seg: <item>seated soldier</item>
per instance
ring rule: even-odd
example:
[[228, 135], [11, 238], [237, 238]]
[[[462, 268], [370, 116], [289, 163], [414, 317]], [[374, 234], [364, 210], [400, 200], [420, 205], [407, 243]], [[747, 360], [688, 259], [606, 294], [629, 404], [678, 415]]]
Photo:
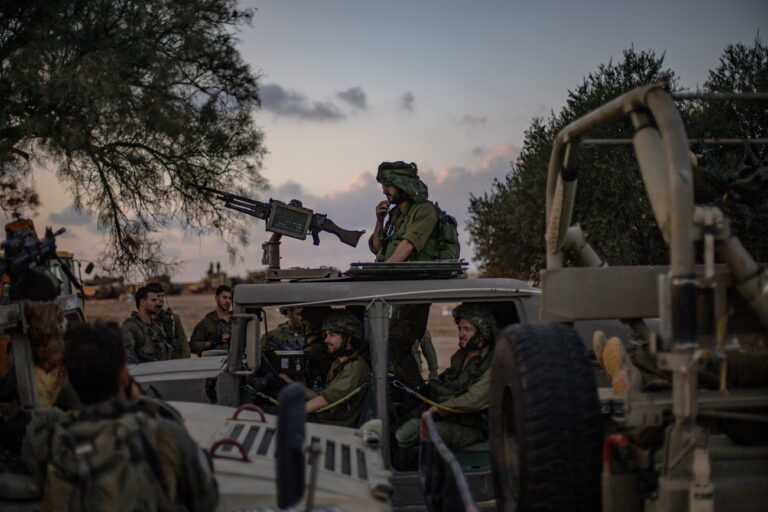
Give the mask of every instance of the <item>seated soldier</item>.
[[282, 323], [261, 337], [261, 344], [265, 351], [288, 350], [304, 350], [305, 346], [305, 327], [302, 318], [302, 307], [280, 307], [279, 312], [286, 317], [287, 321]]
[[22, 457], [43, 492], [43, 510], [55, 510], [85, 507], [94, 510], [176, 510], [205, 511], [214, 510], [218, 501], [218, 491], [209, 460], [193, 440], [173, 409], [160, 402], [138, 397], [138, 389], [129, 376], [119, 328], [116, 324], [74, 325], [65, 335], [64, 363], [71, 383], [83, 404], [81, 408], [65, 413], [57, 409], [38, 409], [34, 411], [22, 447]]
[[[315, 391], [307, 389], [306, 413], [315, 413], [319, 422], [351, 427], [357, 427], [361, 418], [364, 394], [359, 388], [370, 381], [371, 369], [368, 363], [360, 354], [364, 342], [363, 325], [359, 318], [350, 312], [342, 310], [334, 310], [325, 317], [323, 324], [325, 335], [325, 343], [328, 350], [335, 358], [327, 375], [325, 388]], [[291, 383], [291, 379], [284, 375], [280, 375], [286, 382]]]
[[[494, 316], [485, 307], [474, 304], [463, 304], [453, 310], [453, 316], [458, 328], [459, 349], [451, 358], [450, 366], [436, 379], [430, 380], [431, 399], [440, 405], [428, 408], [427, 413], [439, 416], [436, 426], [439, 434], [448, 447], [461, 448], [488, 439], [487, 426], [480, 411], [489, 404], [490, 369], [493, 344], [496, 336], [497, 325]], [[412, 418], [400, 426], [395, 433], [400, 448], [415, 447], [418, 441], [419, 418]], [[468, 413], [454, 413], [454, 410]]]

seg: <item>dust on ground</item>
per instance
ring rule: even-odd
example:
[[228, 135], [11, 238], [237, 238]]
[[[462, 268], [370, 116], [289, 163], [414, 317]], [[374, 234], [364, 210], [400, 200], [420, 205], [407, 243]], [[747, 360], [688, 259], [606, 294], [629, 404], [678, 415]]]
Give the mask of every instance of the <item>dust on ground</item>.
[[[441, 371], [447, 367], [450, 357], [456, 351], [458, 342], [456, 328], [450, 311], [457, 304], [439, 303], [432, 306], [430, 312], [428, 327], [437, 353]], [[179, 315], [187, 337], [191, 336], [194, 327], [207, 313], [215, 309], [214, 294], [205, 294], [166, 296], [166, 305]], [[120, 325], [136, 308], [133, 300], [117, 299], [105, 299], [103, 300], [90, 300], [85, 303], [86, 317], [92, 321], [97, 319], [116, 322]], [[267, 313], [267, 324], [270, 329], [277, 325], [285, 320], [276, 308], [268, 308]]]

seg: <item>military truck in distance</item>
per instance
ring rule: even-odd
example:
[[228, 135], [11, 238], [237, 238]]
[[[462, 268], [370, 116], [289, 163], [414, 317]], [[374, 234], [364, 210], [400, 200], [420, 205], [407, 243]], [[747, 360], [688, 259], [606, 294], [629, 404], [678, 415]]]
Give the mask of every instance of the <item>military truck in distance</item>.
[[[566, 126], [556, 137], [550, 159], [546, 195], [546, 269], [542, 273], [541, 324], [505, 331], [496, 345], [492, 369], [489, 429], [498, 510], [563, 510], [644, 511], [765, 510], [768, 505], [768, 447], [737, 444], [722, 432], [736, 422], [758, 436], [745, 441], [765, 441], [768, 404], [768, 389], [730, 389], [724, 372], [730, 355], [725, 348], [753, 343], [765, 352], [768, 329], [768, 272], [756, 263], [731, 231], [728, 220], [718, 207], [695, 204], [689, 141], [673, 97], [660, 86], [646, 86], [630, 91]], [[577, 178], [573, 157], [578, 145], [592, 128], [628, 117], [635, 128], [632, 144], [655, 219], [669, 248], [669, 267], [608, 267], [588, 243], [579, 225], [571, 225]], [[594, 373], [578, 335], [567, 324], [596, 319], [620, 319], [634, 330], [633, 345], [641, 345], [671, 377], [671, 389], [654, 391], [640, 386], [629, 358], [623, 358], [631, 382], [625, 397], [615, 397], [610, 387], [596, 389]], [[719, 369], [719, 390], [701, 390], [699, 377], [705, 366]], [[716, 101], [746, 99], [737, 95], [686, 95], [690, 98]], [[566, 253], [583, 266], [565, 269]], [[768, 94], [753, 94], [750, 99], [768, 99]]]

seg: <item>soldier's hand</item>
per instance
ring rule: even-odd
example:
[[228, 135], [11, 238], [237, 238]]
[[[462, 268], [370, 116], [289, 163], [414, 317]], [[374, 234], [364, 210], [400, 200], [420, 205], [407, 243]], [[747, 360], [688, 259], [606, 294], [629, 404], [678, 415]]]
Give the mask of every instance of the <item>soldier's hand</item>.
[[383, 222], [389, 210], [389, 203], [386, 199], [377, 204], [376, 209], [375, 207], [376, 218], [378, 222]]

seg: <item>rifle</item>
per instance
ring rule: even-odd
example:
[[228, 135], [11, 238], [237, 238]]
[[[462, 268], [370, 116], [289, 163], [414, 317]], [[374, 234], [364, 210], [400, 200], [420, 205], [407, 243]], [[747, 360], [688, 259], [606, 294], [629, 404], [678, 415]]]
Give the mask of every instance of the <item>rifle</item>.
[[311, 234], [314, 245], [319, 245], [319, 232], [323, 231], [335, 234], [341, 242], [351, 246], [356, 247], [365, 230], [357, 231], [340, 228], [324, 214], [316, 214], [311, 210], [303, 207], [301, 202], [295, 199], [288, 203], [269, 198], [269, 203], [265, 203], [249, 198], [233, 194], [205, 186], [198, 186], [199, 190], [215, 194], [217, 199], [224, 202], [225, 207], [266, 221], [266, 230], [275, 233], [303, 240], [306, 239], [307, 232]]

